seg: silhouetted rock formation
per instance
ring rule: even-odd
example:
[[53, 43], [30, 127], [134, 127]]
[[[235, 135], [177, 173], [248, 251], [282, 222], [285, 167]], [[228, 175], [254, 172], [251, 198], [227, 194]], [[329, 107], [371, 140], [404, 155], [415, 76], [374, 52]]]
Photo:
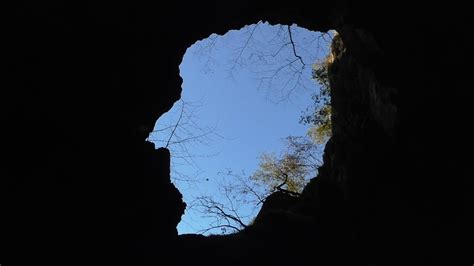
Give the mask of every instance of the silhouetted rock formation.
[[[157, 6], [126, 3], [103, 4], [91, 2], [80, 7], [58, 2], [23, 1], [10, 9], [3, 35], [6, 69], [0, 106], [1, 132], [1, 243], [0, 263], [7, 265], [247, 265], [351, 264], [384, 265], [414, 255], [417, 261], [432, 262], [468, 260], [472, 223], [472, 135], [472, 75], [473, 49], [472, 15], [469, 8], [448, 3], [419, 8], [393, 3], [366, 4], [341, 1], [293, 1], [289, 3], [240, 1], [233, 4], [220, 1], [161, 4]], [[195, 235], [177, 236], [176, 229], [185, 205], [169, 178], [169, 152], [165, 149], [157, 149], [145, 140], [157, 119], [180, 98], [181, 86], [178, 66], [187, 48], [196, 41], [215, 33], [221, 34], [261, 20], [285, 24], [295, 23], [312, 30], [336, 29], [341, 37], [333, 44], [335, 60], [330, 69], [334, 135], [327, 145], [320, 174], [307, 187], [298, 201], [273, 207], [241, 234], [204, 237]]]

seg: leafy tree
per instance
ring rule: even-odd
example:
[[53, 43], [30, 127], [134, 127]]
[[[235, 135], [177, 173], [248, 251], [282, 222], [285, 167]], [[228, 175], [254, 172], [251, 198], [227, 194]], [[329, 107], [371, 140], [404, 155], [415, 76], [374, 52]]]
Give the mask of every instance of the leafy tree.
[[253, 179], [267, 185], [272, 188], [279, 189], [283, 187], [290, 192], [300, 192], [304, 186], [306, 173], [305, 168], [301, 167], [300, 158], [291, 154], [285, 154], [282, 158], [278, 158], [273, 154], [265, 153], [261, 155], [259, 169], [252, 176]]
[[317, 155], [318, 151], [317, 146], [305, 137], [298, 137], [290, 136], [285, 139], [286, 143], [286, 151], [278, 157], [274, 154], [265, 153], [261, 154], [259, 168], [251, 177], [255, 182], [267, 188], [267, 191], [271, 193], [277, 190], [283, 190], [292, 194], [297, 194], [301, 192], [308, 180], [308, 176], [315, 172], [320, 163]]

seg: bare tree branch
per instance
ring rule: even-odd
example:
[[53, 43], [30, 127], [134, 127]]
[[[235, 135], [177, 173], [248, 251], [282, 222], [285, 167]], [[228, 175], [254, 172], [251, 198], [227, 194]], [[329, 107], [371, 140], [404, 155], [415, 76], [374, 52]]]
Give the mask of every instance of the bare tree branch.
[[[246, 228], [247, 226], [242, 219], [238, 214], [238, 210], [233, 207], [225, 207], [222, 203], [215, 201], [212, 197], [208, 196], [203, 196], [196, 198], [194, 204], [193, 202], [194, 207], [203, 208], [202, 213], [207, 217], [216, 219], [214, 220], [215, 225], [208, 228], [204, 229], [205, 232], [216, 228], [220, 228], [224, 227], [234, 229], [232, 230], [240, 231]], [[225, 221], [224, 223], [221, 221]]]
[[230, 71], [232, 73], [234, 71], [237, 64], [240, 59], [241, 59], [244, 52], [247, 48], [249, 44], [253, 37], [255, 31], [260, 23], [260, 22], [256, 24], [255, 25], [249, 35], [244, 45], [240, 50], [240, 51], [238, 55], [234, 61], [234, 63], [231, 68]]
[[302, 58], [301, 56], [297, 54], [295, 44], [293, 40], [292, 34], [291, 27], [289, 24], [287, 27], [289, 35], [291, 45], [292, 45], [293, 52], [294, 56], [298, 58], [303, 66], [303, 68], [304, 68], [306, 64], [304, 63]]

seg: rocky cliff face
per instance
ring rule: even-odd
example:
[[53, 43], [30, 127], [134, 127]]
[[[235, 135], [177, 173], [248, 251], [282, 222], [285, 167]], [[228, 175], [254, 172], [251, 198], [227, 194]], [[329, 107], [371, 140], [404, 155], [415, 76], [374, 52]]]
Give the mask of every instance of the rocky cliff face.
[[[350, 4], [345, 1], [279, 4], [273, 1], [228, 3], [214, 2], [161, 6], [116, 3], [109, 5], [90, 3], [80, 8], [57, 2], [49, 4], [24, 1], [11, 9], [5, 34], [7, 46], [6, 69], [0, 108], [2, 160], [1, 173], [2, 263], [17, 265], [140, 265], [164, 263], [181, 265], [256, 264], [296, 265], [305, 263], [381, 265], [411, 255], [422, 261], [433, 261], [467, 259], [468, 246], [462, 243], [472, 232], [472, 165], [469, 154], [473, 147], [471, 121], [472, 92], [470, 88], [473, 53], [472, 17], [467, 8], [451, 6], [431, 6], [428, 14], [425, 9], [391, 4]], [[312, 30], [336, 29], [341, 37], [333, 44], [334, 62], [330, 68], [334, 134], [326, 148], [323, 167], [298, 200], [290, 199], [281, 205], [268, 203], [255, 224], [243, 233], [224, 237], [177, 236], [176, 226], [185, 207], [180, 195], [169, 179], [169, 152], [144, 141], [156, 121], [179, 98], [181, 82], [178, 66], [187, 47], [214, 32], [220, 34], [263, 19], [272, 23], [297, 24]]]

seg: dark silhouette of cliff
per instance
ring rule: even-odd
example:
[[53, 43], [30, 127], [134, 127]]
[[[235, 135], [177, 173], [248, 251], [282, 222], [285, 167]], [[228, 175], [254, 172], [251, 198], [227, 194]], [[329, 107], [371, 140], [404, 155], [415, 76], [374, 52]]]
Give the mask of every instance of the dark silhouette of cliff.
[[[472, 126], [472, 74], [473, 48], [472, 13], [469, 8], [449, 2], [417, 7], [396, 2], [352, 3], [341, 1], [294, 1], [287, 3], [269, 1], [207, 2], [140, 4], [134, 2], [103, 4], [90, 1], [79, 6], [59, 2], [22, 1], [5, 10], [8, 15], [2, 33], [6, 68], [2, 82], [0, 122], [1, 166], [1, 243], [0, 264], [11, 265], [235, 265], [263, 263], [267, 265], [346, 265], [350, 264], [385, 265], [395, 261], [453, 265], [462, 260], [471, 263], [472, 229]], [[222, 33], [260, 20], [284, 24], [295, 24], [316, 31], [337, 30], [341, 38], [332, 45], [335, 59], [330, 69], [334, 135], [328, 142], [319, 176], [308, 185], [298, 200], [277, 195], [269, 199], [255, 223], [238, 235], [206, 237], [195, 235], [177, 236], [176, 227], [185, 206], [180, 193], [169, 180], [169, 152], [145, 141], [155, 122], [180, 97], [181, 83], [178, 66], [187, 47], [213, 33]]]

